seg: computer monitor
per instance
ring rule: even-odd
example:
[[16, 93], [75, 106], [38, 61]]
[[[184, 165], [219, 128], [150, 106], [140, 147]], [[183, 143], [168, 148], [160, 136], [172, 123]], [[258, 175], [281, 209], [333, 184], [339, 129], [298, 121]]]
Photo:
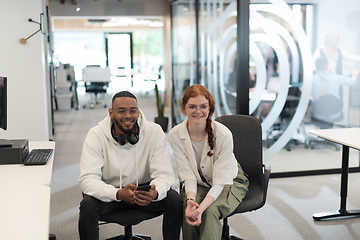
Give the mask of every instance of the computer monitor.
[[7, 130], [7, 78], [5, 77], [0, 77], [0, 128]]
[[[7, 130], [7, 78], [5, 77], [0, 77], [0, 128], [4, 130]], [[7, 147], [12, 146], [12, 142], [6, 139], [0, 139], [0, 147]]]

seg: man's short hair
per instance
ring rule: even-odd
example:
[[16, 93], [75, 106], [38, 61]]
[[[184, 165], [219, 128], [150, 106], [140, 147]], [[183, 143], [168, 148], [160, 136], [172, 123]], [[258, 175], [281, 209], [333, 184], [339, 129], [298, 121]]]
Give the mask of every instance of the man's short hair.
[[324, 57], [320, 57], [320, 58], [316, 60], [315, 64], [316, 66], [316, 70], [319, 71], [325, 71], [327, 69], [328, 63], [328, 59]]
[[137, 99], [135, 95], [127, 91], [122, 91], [117, 93], [113, 96], [112, 100], [112, 104], [115, 100], [116, 99], [122, 97], [127, 97], [134, 98], [137, 102]]

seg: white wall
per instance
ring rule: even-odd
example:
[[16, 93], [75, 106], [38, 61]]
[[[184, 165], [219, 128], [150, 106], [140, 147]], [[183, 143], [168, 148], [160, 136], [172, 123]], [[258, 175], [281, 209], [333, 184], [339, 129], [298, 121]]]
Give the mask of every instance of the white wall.
[[46, 78], [46, 56], [44, 48], [46, 35], [38, 33], [29, 39], [25, 45], [21, 44], [18, 40], [28, 37], [39, 29], [39, 25], [28, 21], [29, 17], [35, 21], [40, 22], [40, 13], [43, 12], [44, 4], [41, 0], [21, 0], [17, 1], [6, 1], [6, 3], [1, 3], [0, 12], [0, 76], [6, 76], [8, 79], [8, 130], [4, 131], [0, 129], [0, 138], [13, 139], [28, 139], [31, 141], [46, 141], [50, 139], [49, 127], [50, 121], [48, 103], [49, 105], [48, 84]]

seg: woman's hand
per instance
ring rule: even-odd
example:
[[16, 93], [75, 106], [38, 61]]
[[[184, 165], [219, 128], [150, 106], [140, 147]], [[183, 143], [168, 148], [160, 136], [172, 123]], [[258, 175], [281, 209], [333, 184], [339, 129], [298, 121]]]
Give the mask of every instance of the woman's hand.
[[185, 219], [188, 224], [192, 226], [199, 226], [201, 223], [201, 216], [202, 212], [198, 211], [199, 204], [192, 200], [188, 200], [187, 202], [187, 206], [185, 210]]
[[187, 203], [188, 204], [186, 209], [185, 212], [185, 219], [188, 224], [192, 226], [198, 226], [201, 224], [201, 220], [202, 214], [215, 200], [213, 196], [207, 195], [201, 203], [200, 205], [195, 202], [191, 200], [188, 200]]
[[189, 225], [194, 226], [199, 226], [201, 224], [201, 220], [202, 212], [197, 209], [191, 212], [189, 212], [185, 215], [186, 221]]

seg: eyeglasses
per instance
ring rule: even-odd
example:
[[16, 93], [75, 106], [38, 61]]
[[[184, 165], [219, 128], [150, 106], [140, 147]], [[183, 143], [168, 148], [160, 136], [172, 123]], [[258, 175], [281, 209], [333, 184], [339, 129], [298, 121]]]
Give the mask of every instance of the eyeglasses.
[[137, 114], [138, 112], [138, 108], [132, 108], [128, 110], [124, 109], [118, 109], [116, 110], [117, 114], [121, 115], [122, 116], [126, 115], [126, 114], [128, 111], [130, 115], [133, 116]]
[[194, 105], [190, 105], [190, 106], [185, 107], [191, 111], [195, 112], [199, 111], [198, 110], [202, 112], [205, 112], [209, 110], [209, 106], [207, 105], [202, 105], [198, 106]]

